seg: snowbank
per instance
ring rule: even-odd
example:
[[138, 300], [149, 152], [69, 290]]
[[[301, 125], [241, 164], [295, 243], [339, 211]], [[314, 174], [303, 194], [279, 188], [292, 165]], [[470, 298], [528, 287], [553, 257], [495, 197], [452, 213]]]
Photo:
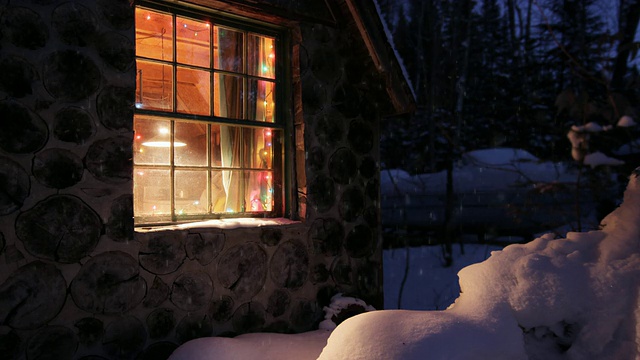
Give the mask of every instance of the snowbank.
[[[553, 239], [552, 235], [545, 235], [525, 245], [511, 245], [500, 251], [495, 251], [486, 261], [466, 267], [459, 272], [461, 295], [449, 309], [442, 311], [383, 310], [367, 312], [348, 319], [337, 326], [333, 331], [321, 330], [295, 335], [271, 334], [248, 334], [232, 338], [203, 338], [190, 341], [178, 348], [169, 360], [225, 359], [332, 360], [357, 360], [474, 359], [544, 360], [569, 359], [630, 360], [640, 358], [640, 167], [632, 176], [621, 206], [603, 220], [602, 230], [585, 233], [568, 233], [565, 239]], [[334, 310], [346, 307], [340, 302]]]
[[523, 245], [510, 245], [503, 250], [494, 252], [488, 260], [462, 269], [459, 273], [462, 294], [447, 311], [413, 311], [393, 310], [370, 312], [346, 320], [333, 331], [319, 359], [521, 359], [635, 359], [640, 356], [640, 177], [637, 169], [625, 193], [624, 203], [603, 220], [603, 229], [586, 233], [569, 233], [565, 239], [554, 239], [549, 234]]
[[316, 359], [324, 347], [331, 332], [326, 330], [317, 330], [301, 334], [256, 333], [240, 335], [234, 338], [215, 337], [201, 338], [189, 341], [178, 348], [168, 360], [288, 360], [312, 360]]

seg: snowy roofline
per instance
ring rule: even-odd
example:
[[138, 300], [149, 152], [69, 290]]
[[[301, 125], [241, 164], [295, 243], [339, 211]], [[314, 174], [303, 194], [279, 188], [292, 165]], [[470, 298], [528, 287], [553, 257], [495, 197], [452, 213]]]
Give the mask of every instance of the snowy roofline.
[[396, 115], [410, 113], [416, 110], [417, 101], [415, 92], [410, 82], [405, 68], [394, 46], [389, 30], [381, 16], [378, 4], [375, 0], [345, 0], [346, 5], [356, 27], [367, 49], [375, 67], [384, 80], [387, 93], [393, 107], [393, 113], [385, 115]]
[[391, 32], [387, 24], [382, 15], [378, 0], [372, 0], [375, 6], [379, 19], [383, 26], [384, 31], [388, 42], [397, 60], [403, 76], [409, 88], [412, 95], [414, 101], [417, 101], [417, 97], [415, 91], [411, 82], [407, 71], [402, 58], [397, 51]]

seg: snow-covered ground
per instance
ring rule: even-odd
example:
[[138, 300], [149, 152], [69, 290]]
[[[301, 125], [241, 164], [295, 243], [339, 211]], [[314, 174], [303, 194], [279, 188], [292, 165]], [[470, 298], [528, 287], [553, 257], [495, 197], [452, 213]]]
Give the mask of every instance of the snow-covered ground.
[[438, 246], [427, 246], [411, 248], [401, 248], [386, 250], [383, 255], [384, 273], [384, 309], [429, 310], [443, 310], [453, 303], [459, 295], [460, 290], [457, 273], [466, 266], [483, 261], [488, 258], [492, 251], [501, 250], [500, 246], [481, 244], [467, 244], [462, 245], [458, 244], [453, 244], [453, 264], [449, 267], [443, 267], [442, 247]]
[[[640, 359], [640, 167], [631, 177], [622, 205], [603, 220], [601, 230], [581, 233], [572, 232], [559, 240], [547, 234], [529, 243], [509, 245], [504, 250], [492, 252], [487, 260], [466, 267], [458, 272], [461, 294], [448, 309], [433, 311], [399, 310], [370, 311], [348, 319], [332, 330], [323, 329], [296, 335], [268, 334], [249, 334], [232, 338], [205, 338], [193, 340], [180, 347], [172, 356], [171, 360], [194, 359], [318, 359], [322, 360], [353, 359], [411, 360], [416, 359], [596, 359]], [[404, 287], [415, 289], [422, 283], [428, 289], [426, 273], [438, 271], [425, 265], [420, 276], [420, 267], [414, 268]], [[398, 251], [384, 254], [387, 265], [397, 267], [390, 275], [397, 280], [404, 260]], [[433, 252], [420, 250], [410, 254], [410, 263], [424, 256], [433, 258]], [[437, 307], [448, 302], [443, 299], [455, 290], [435, 289], [443, 300]], [[385, 290], [393, 294], [400, 284], [388, 286]], [[403, 295], [408, 303], [414, 301], [410, 291]], [[427, 308], [435, 305], [424, 303], [417, 306]], [[483, 254], [491, 249], [475, 248]], [[470, 252], [463, 259], [471, 261]]]

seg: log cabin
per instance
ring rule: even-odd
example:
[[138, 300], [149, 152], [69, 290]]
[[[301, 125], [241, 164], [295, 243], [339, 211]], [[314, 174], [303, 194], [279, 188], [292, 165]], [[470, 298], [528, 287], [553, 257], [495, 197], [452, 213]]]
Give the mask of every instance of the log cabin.
[[0, 4], [0, 329], [0, 353], [8, 359], [33, 359], [54, 354], [63, 359], [162, 359], [187, 340], [208, 336], [230, 336], [250, 332], [298, 333], [314, 329], [323, 316], [322, 309], [336, 293], [357, 297], [380, 309], [383, 303], [379, 191], [379, 127], [388, 116], [410, 112], [416, 106], [413, 93], [373, 0], [169, 0], [165, 1], [91, 0], [82, 1], [26, 0]]

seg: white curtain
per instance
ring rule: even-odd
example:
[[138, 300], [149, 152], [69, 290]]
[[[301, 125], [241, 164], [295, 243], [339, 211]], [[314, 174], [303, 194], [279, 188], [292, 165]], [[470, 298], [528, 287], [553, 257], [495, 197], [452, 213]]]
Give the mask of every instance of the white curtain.
[[[233, 160], [232, 155], [232, 144], [230, 130], [228, 126], [220, 126], [220, 141], [221, 159], [222, 167], [226, 168], [231, 166]], [[228, 170], [222, 170], [222, 180], [223, 186], [225, 193], [225, 200], [224, 211], [227, 212], [234, 209], [229, 208], [228, 204], [230, 204], [230, 188], [232, 177], [232, 171]]]

